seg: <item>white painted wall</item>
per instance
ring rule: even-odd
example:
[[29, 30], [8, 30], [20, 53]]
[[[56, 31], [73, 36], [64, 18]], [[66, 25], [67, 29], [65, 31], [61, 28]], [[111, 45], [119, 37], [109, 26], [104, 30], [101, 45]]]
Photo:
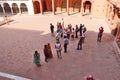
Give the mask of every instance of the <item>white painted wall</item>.
[[19, 11], [20, 9], [20, 5], [21, 3], [25, 3], [28, 9], [28, 13], [29, 15], [33, 15], [34, 13], [33, 5], [32, 0], [27, 0], [29, 1], [0, 1], [0, 5], [1, 5], [3, 9], [3, 4], [6, 3], [8, 3], [10, 7], [11, 8], [12, 8], [12, 4], [15, 3], [18, 5]]

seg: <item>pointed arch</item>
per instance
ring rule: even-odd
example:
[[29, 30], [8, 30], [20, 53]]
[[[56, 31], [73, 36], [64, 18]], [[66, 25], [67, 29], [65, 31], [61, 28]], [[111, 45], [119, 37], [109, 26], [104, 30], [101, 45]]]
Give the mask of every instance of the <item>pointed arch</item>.
[[90, 1], [86, 1], [83, 3], [84, 9], [85, 14], [86, 13], [90, 13], [91, 11], [91, 7], [92, 5]]
[[13, 3], [12, 6], [13, 13], [19, 13], [19, 9], [17, 4], [15, 3]]
[[76, 12], [80, 12], [80, 8], [81, 8], [80, 2], [76, 2], [78, 1], [74, 2], [73, 7], [73, 11]]
[[4, 3], [3, 5], [4, 7], [5, 13], [11, 13], [11, 9], [8, 3]]
[[25, 3], [21, 3], [20, 5], [21, 13], [28, 12], [28, 9]]
[[67, 1], [65, 0], [63, 0], [61, 4], [61, 11], [65, 11], [66, 13], [67, 9]]
[[48, 0], [46, 3], [47, 7], [47, 11], [52, 11], [52, 0]]
[[44, 12], [48, 11], [47, 10], [47, 6], [46, 1], [42, 1], [43, 9]]
[[34, 1], [36, 2], [33, 2], [34, 12], [35, 14], [40, 13], [40, 3], [38, 1]]

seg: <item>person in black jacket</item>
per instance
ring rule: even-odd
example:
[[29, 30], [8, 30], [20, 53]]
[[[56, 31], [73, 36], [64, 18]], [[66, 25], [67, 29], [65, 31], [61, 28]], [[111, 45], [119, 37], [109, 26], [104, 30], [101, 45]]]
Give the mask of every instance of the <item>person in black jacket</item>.
[[51, 22], [50, 25], [50, 27], [51, 35], [54, 36], [54, 24], [53, 26]]
[[80, 36], [82, 36], [82, 29], [83, 25], [81, 23], [79, 28]]

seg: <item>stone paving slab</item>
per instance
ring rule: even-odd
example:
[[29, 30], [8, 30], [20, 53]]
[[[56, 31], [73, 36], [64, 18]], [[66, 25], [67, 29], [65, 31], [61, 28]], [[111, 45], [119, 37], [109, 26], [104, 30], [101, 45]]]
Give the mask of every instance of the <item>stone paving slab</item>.
[[[81, 17], [80, 14], [70, 15], [72, 16], [66, 16], [66, 14], [58, 15], [52, 16], [54, 15], [45, 15], [37, 14], [39, 15], [31, 16], [26, 15], [18, 16], [20, 15], [13, 16], [10, 18], [15, 20], [8, 25], [4, 25], [0, 27], [0, 72], [5, 72], [7, 73], [25, 77], [34, 80], [83, 80], [86, 75], [92, 74], [96, 79], [101, 80], [119, 80], [120, 78], [119, 73], [120, 75], [120, 68], [119, 63], [116, 58], [114, 54], [115, 52], [114, 53], [113, 43], [114, 39], [110, 32], [109, 28], [104, 19], [100, 19], [92, 18], [92, 20], [89, 16]], [[83, 45], [83, 50], [81, 51], [76, 50], [78, 39], [76, 39], [73, 41], [70, 40], [70, 43], [68, 47], [68, 53], [64, 54], [62, 50], [62, 58], [61, 60], [57, 59], [57, 58], [54, 47], [55, 43], [55, 38], [51, 36], [49, 28], [49, 24], [52, 22], [55, 26], [55, 30], [56, 28], [56, 23], [62, 19], [60, 18], [64, 18], [65, 26], [66, 26], [70, 23], [75, 27], [76, 24], [84, 23], [87, 28], [86, 39], [84, 44]], [[44, 58], [43, 51], [44, 44], [48, 43], [49, 42], [50, 42], [53, 53], [54, 58], [49, 60], [48, 64], [44, 62]], [[35, 50], [39, 51], [41, 55], [41, 64], [42, 66], [38, 68], [33, 63], [33, 55]], [[104, 32], [103, 38], [101, 43], [99, 43], [95, 40], [97, 40], [97, 36], [98, 30], [100, 26], [103, 26], [105, 31]], [[62, 44], [63, 46], [63, 39], [60, 40]]]

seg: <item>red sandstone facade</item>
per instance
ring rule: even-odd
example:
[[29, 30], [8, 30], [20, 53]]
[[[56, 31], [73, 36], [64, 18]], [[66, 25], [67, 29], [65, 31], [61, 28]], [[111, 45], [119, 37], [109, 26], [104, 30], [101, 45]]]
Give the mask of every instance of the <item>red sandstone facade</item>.
[[81, 13], [81, 15], [89, 14], [92, 17], [99, 17], [106, 18], [106, 22], [107, 21], [109, 25], [111, 30], [116, 37], [116, 41], [120, 41], [120, 0], [21, 0], [23, 1], [18, 0], [18, 1], [16, 1], [4, 0], [0, 1], [0, 12], [5, 13], [3, 14], [7, 13], [11, 13], [13, 14], [18, 13], [23, 14], [21, 13], [28, 12], [30, 14], [40, 14], [38, 13], [44, 14], [46, 12], [52, 12], [55, 16], [55, 14], [65, 12], [69, 15], [70, 15], [72, 11], [73, 12]]
[[110, 28], [113, 33], [114, 36], [115, 34], [116, 38], [115, 40], [118, 42], [120, 42], [120, 0], [109, 0], [107, 4], [107, 8], [108, 6], [106, 16], [108, 24], [109, 24]]

